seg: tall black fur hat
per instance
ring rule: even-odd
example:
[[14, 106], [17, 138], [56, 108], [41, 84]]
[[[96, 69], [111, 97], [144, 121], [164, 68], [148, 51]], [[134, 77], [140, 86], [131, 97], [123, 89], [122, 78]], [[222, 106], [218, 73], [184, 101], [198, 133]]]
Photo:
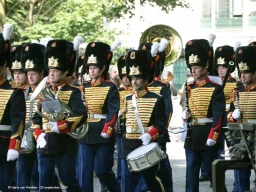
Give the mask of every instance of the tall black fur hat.
[[[235, 63], [235, 56], [234, 47], [228, 46], [229, 45], [225, 45], [216, 48], [215, 53], [214, 63], [216, 67], [221, 66], [228, 68], [229, 67], [229, 63], [230, 61]], [[235, 68], [235, 65], [232, 65], [232, 67], [230, 73], [234, 72]]]
[[126, 70], [126, 55], [123, 55], [119, 57], [117, 63], [119, 77], [122, 79], [124, 75], [127, 75]]
[[146, 50], [150, 51], [152, 46], [152, 43], [148, 42], [144, 42], [140, 43], [140, 44], [138, 48], [138, 50]]
[[23, 46], [24, 45], [14, 45], [13, 47], [12, 45], [11, 54], [11, 62], [12, 62], [10, 67], [10, 71], [20, 70], [24, 72], [25, 72], [25, 67], [26, 66], [22, 65], [21, 60], [21, 53]]
[[44, 56], [46, 48], [42, 45], [37, 43], [31, 43], [24, 46], [22, 47], [21, 54], [21, 62], [25, 69], [25, 71], [33, 70], [34, 71], [40, 72], [40, 73], [45, 71], [44, 60]]
[[255, 65], [256, 57], [256, 46], [241, 46], [236, 49], [235, 58], [236, 56], [236, 64], [240, 73], [245, 72], [255, 73], [256, 71], [256, 63]]
[[252, 42], [248, 45], [251, 46], [256, 46], [256, 41]]
[[154, 61], [153, 63], [151, 52], [146, 50], [132, 50], [130, 51], [129, 51], [126, 57], [126, 70], [127, 74], [129, 77], [134, 76], [139, 77], [144, 79], [148, 79], [148, 83], [152, 81], [154, 76], [151, 74], [154, 73]]
[[75, 72], [77, 76], [81, 74], [85, 74], [86, 72], [86, 71], [85, 67], [83, 67], [85, 63], [85, 58], [84, 60], [85, 56], [83, 55], [81, 55], [77, 60], [75, 68]]
[[47, 44], [46, 48], [45, 61], [45, 66], [48, 71], [50, 68], [54, 68], [60, 70], [64, 73], [67, 72], [67, 76], [69, 76], [73, 74], [75, 66], [75, 54], [74, 47], [73, 43], [65, 40], [50, 40]]
[[188, 41], [185, 48], [185, 58], [187, 66], [189, 69], [193, 66], [198, 66], [207, 67], [207, 72], [211, 72], [213, 69], [213, 48], [211, 47], [206, 39], [194, 39], [189, 41]]
[[108, 44], [101, 42], [92, 42], [87, 45], [84, 56], [85, 56], [85, 64], [88, 72], [89, 70], [89, 66], [93, 65], [99, 67], [101, 70], [101, 76], [105, 78], [107, 77], [107, 73], [109, 68], [110, 63], [112, 59], [112, 53], [111, 48]]

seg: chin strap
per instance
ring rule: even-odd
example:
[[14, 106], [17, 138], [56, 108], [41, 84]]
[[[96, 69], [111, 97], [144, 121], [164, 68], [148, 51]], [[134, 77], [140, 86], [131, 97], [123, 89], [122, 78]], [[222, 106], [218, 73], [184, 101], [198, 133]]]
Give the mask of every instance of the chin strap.
[[196, 80], [200, 79], [206, 72], [207, 74], [207, 67], [208, 66], [204, 67], [204, 69], [200, 76], [197, 78], [193, 78]]

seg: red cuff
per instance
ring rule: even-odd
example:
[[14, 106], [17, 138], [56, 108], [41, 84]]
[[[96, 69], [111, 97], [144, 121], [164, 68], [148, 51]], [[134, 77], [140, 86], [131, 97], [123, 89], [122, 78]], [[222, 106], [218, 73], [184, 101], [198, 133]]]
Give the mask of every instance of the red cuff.
[[154, 141], [159, 138], [159, 134], [158, 129], [157, 129], [154, 127], [152, 127], [147, 133], [151, 135], [152, 139], [152, 141]]
[[19, 142], [21, 141], [15, 138], [12, 138], [11, 140], [10, 138], [9, 149], [14, 149], [18, 151], [19, 151], [21, 142]]
[[45, 132], [43, 130], [39, 128], [35, 128], [33, 132], [33, 134], [36, 141], [38, 137], [42, 132]]
[[103, 129], [102, 132], [103, 133], [105, 133], [109, 135], [109, 137], [111, 137], [114, 131], [114, 129], [113, 128], [108, 126], [108, 125], [105, 124]]
[[60, 133], [64, 134], [70, 132], [70, 128], [69, 130], [68, 125], [66, 121], [64, 120], [60, 121], [58, 121], [57, 124], [58, 128]]
[[211, 130], [208, 136], [208, 139], [211, 139], [217, 142], [219, 139], [219, 134], [216, 132]]

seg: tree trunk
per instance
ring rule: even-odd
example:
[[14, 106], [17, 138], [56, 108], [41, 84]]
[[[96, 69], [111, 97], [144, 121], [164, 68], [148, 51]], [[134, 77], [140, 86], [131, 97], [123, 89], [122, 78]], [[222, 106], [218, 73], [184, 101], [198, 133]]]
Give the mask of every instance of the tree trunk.
[[3, 27], [5, 20], [4, 21], [5, 17], [5, 0], [0, 0], [0, 31], [3, 31]]

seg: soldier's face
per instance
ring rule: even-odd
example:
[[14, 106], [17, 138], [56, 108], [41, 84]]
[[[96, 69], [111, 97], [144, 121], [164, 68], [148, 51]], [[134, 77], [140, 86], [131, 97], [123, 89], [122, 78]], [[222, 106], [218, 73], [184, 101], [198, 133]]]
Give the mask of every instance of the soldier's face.
[[254, 74], [252, 73], [241, 73], [241, 76], [240, 81], [245, 85], [251, 84], [250, 83], [252, 80], [254, 76]]
[[93, 82], [94, 80], [98, 79], [98, 78], [100, 74], [100, 68], [96, 66], [89, 66], [89, 75], [91, 78]]
[[192, 66], [191, 69], [191, 71], [193, 78], [197, 79], [201, 77], [200, 76], [203, 74], [203, 67], [201, 66]]
[[49, 69], [49, 73], [48, 78], [50, 82], [54, 84], [59, 82], [63, 74], [64, 73], [60, 70], [56, 69]]
[[15, 83], [20, 84], [22, 85], [26, 83], [27, 80], [26, 73], [21, 71], [14, 71], [13, 73], [14, 81]]
[[132, 80], [132, 82], [131, 83], [134, 91], [139, 92], [145, 89], [147, 84], [147, 80], [144, 79], [139, 77], [134, 77], [133, 75]]
[[122, 81], [123, 85], [127, 87], [128, 86], [130, 86], [130, 81], [126, 75], [125, 74], [122, 78]]
[[35, 86], [39, 83], [40, 77], [40, 73], [36, 71], [28, 71], [27, 74], [28, 81], [30, 85]]
[[227, 72], [228, 68], [222, 66], [218, 66], [218, 70], [217, 68], [219, 76], [223, 78], [224, 78]]

